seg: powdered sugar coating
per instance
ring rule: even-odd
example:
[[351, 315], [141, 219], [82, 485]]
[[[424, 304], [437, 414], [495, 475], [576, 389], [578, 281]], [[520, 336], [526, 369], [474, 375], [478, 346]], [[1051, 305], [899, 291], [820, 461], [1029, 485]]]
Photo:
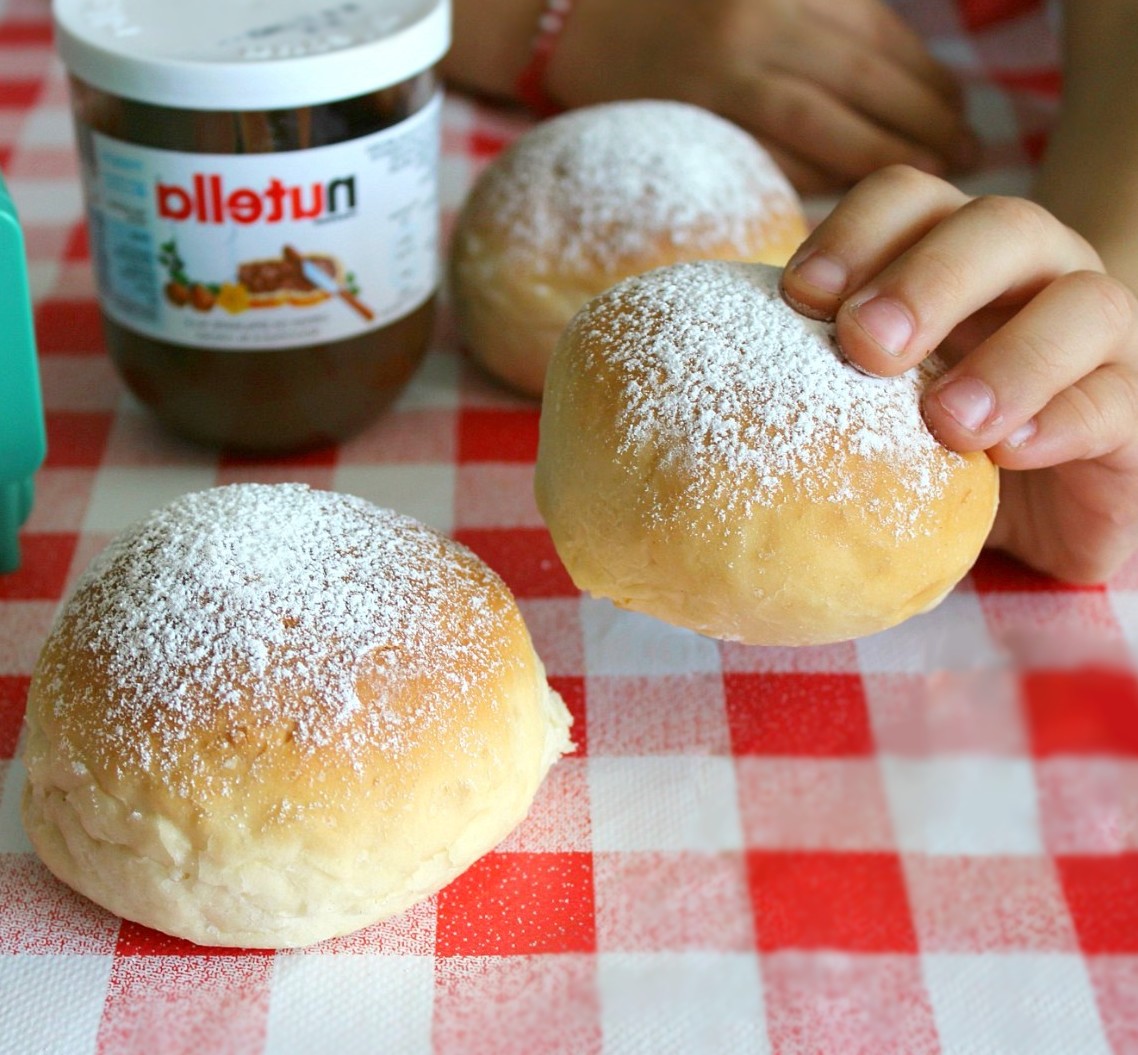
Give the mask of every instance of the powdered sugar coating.
[[[586, 307], [572, 325], [585, 334], [590, 352], [581, 370], [615, 369], [622, 389], [617, 425], [622, 454], [649, 446], [663, 469], [690, 480], [684, 501], [699, 505], [707, 495], [725, 512], [771, 504], [786, 486], [817, 500], [865, 502], [899, 537], [913, 534], [922, 505], [941, 495], [951, 472], [963, 459], [938, 444], [924, 423], [919, 406], [923, 387], [944, 367], [934, 356], [898, 378], [874, 378], [855, 370], [840, 356], [831, 326], [803, 318], [784, 302], [779, 292], [780, 269], [769, 266], [706, 261], [664, 268], [624, 281]], [[877, 495], [858, 494], [856, 479], [835, 479], [833, 451], [844, 447], [857, 456], [887, 466], [902, 495], [888, 505]]]
[[494, 166], [495, 179], [481, 181], [474, 194], [496, 226], [511, 232], [505, 252], [539, 271], [542, 260], [552, 257], [559, 268], [616, 268], [620, 261], [658, 252], [661, 242], [694, 252], [731, 247], [744, 259], [753, 249], [756, 227], [780, 223], [786, 214], [799, 211], [797, 198], [787, 179], [753, 138], [733, 124], [701, 108], [672, 101], [640, 100], [583, 108], [544, 122], [525, 134]]
[[[45, 670], [47, 694], [65, 725], [70, 711], [103, 707], [91, 749], [125, 766], [161, 772], [170, 758], [181, 755], [184, 743], [229, 714], [237, 725], [253, 720], [284, 731], [302, 752], [331, 748], [350, 761], [362, 753], [397, 759], [434, 728], [451, 723], [456, 703], [502, 669], [501, 638], [515, 607], [502, 581], [470, 552], [430, 528], [361, 499], [295, 484], [240, 484], [187, 495], [156, 511], [117, 537], [89, 567], [61, 616], [73, 647], [89, 652], [112, 693], [95, 701], [51, 691], [66, 672]], [[386, 688], [375, 701], [360, 702], [356, 676], [365, 660], [369, 665], [368, 683]], [[407, 706], [408, 684], [419, 694], [413, 710]], [[387, 703], [402, 693], [398, 709]]]

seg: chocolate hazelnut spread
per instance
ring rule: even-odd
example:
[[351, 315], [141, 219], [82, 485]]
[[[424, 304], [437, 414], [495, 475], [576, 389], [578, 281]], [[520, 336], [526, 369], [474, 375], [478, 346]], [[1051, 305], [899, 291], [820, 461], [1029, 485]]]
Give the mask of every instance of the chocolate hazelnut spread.
[[450, 41], [448, 0], [355, 0], [317, 9], [301, 0], [282, 0], [266, 15], [263, 7], [213, 0], [178, 9], [135, 0], [55, 0], [57, 41], [68, 70], [86, 194], [93, 260], [110, 354], [127, 385], [164, 423], [185, 436], [216, 445], [259, 451], [296, 449], [345, 439], [368, 423], [397, 396], [414, 373], [430, 341], [438, 272], [438, 157], [440, 94], [433, 67]]

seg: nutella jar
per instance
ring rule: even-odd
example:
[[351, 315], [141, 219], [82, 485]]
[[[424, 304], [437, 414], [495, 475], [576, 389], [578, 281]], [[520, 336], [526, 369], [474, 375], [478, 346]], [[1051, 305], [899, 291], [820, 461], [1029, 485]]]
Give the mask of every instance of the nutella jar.
[[55, 42], [69, 73], [93, 262], [110, 355], [129, 389], [172, 430], [202, 442], [253, 451], [282, 451], [336, 442], [361, 429], [397, 396], [417, 368], [430, 340], [439, 270], [438, 160], [441, 95], [434, 68], [450, 44], [450, 0], [200, 0], [182, 5], [155, 0], [54, 0]]

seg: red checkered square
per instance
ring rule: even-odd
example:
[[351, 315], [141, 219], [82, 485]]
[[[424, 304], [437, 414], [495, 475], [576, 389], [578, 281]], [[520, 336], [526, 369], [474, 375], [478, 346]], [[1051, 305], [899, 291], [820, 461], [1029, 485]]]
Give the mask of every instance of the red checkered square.
[[587, 761], [572, 755], [562, 759], [552, 767], [539, 789], [526, 819], [496, 848], [499, 853], [539, 853], [588, 852], [591, 848], [591, 821]]
[[97, 1044], [99, 1051], [127, 1055], [151, 1055], [156, 1052], [205, 1052], [233, 1055], [262, 1051], [265, 1041], [273, 962], [270, 956], [195, 956], [154, 957], [119, 956], [114, 959]]
[[13, 17], [0, 22], [0, 46], [22, 46], [26, 47], [43, 46], [50, 46], [52, 39], [52, 30], [50, 21], [45, 18], [18, 20]]
[[747, 951], [754, 948], [754, 921], [748, 894], [746, 870], [740, 854], [667, 853], [653, 852], [621, 853], [597, 853], [594, 860], [597, 942], [600, 952], [653, 952], [691, 950]]
[[982, 593], [1005, 592], [1045, 592], [1082, 591], [1101, 592], [1106, 588], [1101, 585], [1082, 585], [1065, 583], [1031, 568], [1012, 557], [999, 551], [987, 549], [983, 551], [971, 571], [969, 577], [976, 590]]
[[42, 355], [61, 354], [105, 354], [106, 346], [101, 316], [97, 303], [92, 300], [47, 300], [39, 303], [35, 311], [35, 330], [38, 349]]
[[99, 466], [103, 458], [114, 421], [111, 411], [91, 412], [48, 410], [45, 415], [47, 431], [47, 451], [45, 467], [91, 468]]
[[76, 547], [78, 536], [74, 533], [23, 533], [20, 539], [21, 563], [19, 569], [0, 576], [0, 600], [58, 600], [62, 595]]
[[146, 957], [203, 956], [245, 956], [272, 955], [271, 950], [257, 950], [223, 947], [206, 947], [163, 933], [129, 920], [122, 920], [116, 948], [117, 957], [142, 956]]
[[1138, 957], [1116, 956], [1088, 957], [1086, 962], [1104, 1031], [1115, 1055], [1138, 1055]]
[[963, 25], [967, 31], [972, 32], [1037, 11], [1042, 7], [1041, 0], [955, 0]]
[[759, 950], [796, 949], [832, 949], [853, 952], [916, 952], [917, 944], [898, 856], [881, 853], [838, 853], [770, 852], [750, 850], [746, 855]]
[[42, 86], [42, 80], [37, 79], [29, 80], [14, 80], [0, 79], [0, 107], [22, 110], [31, 109], [39, 96]]
[[594, 753], [605, 755], [729, 754], [731, 745], [725, 708], [722, 677], [715, 674], [628, 676], [594, 676], [589, 678], [589, 708]]
[[458, 462], [463, 463], [484, 461], [532, 463], [536, 458], [538, 438], [539, 407], [522, 409], [481, 409], [469, 408], [461, 411], [458, 424]]
[[1049, 859], [1029, 856], [997, 857], [913, 856], [906, 858], [904, 864], [913, 917], [921, 949], [930, 952], [997, 952], [1040, 950], [1071, 952], [1077, 948], [1075, 933], [1055, 868]]
[[893, 849], [894, 844], [890, 815], [877, 764], [871, 759], [745, 758], [737, 759], [736, 767], [741, 816], [745, 846], [764, 849], [857, 851]]
[[1023, 678], [1023, 692], [1033, 751], [1040, 756], [1102, 752], [1106, 754], [1138, 754], [1138, 678], [1130, 671], [1106, 669], [1081, 669], [1073, 670], [1027, 672]]
[[437, 953], [441, 956], [503, 956], [542, 953], [592, 952], [595, 948], [592, 860], [588, 853], [526, 854], [490, 853], [438, 894]]
[[780, 1055], [927, 1055], [941, 1051], [931, 1003], [922, 979], [920, 962], [915, 957], [894, 955], [852, 956], [831, 953], [819, 954], [786, 951], [763, 957], [761, 964], [767, 1027], [772, 1049]]
[[119, 924], [118, 919], [79, 895], [53, 877], [35, 856], [28, 854], [0, 854], [0, 954], [77, 955], [108, 955], [114, 951]]
[[102, 356], [68, 355], [61, 354], [40, 358], [40, 375], [46, 411], [102, 411], [110, 413], [115, 411], [121, 399], [123, 386], [109, 358]]
[[879, 751], [910, 756], [924, 756], [941, 753], [980, 752], [985, 754], [1020, 755], [1026, 752], [1028, 740], [1021, 703], [1019, 679], [1014, 669], [982, 667], [971, 671], [943, 670], [928, 674], [865, 674], [863, 681], [876, 746]]
[[1057, 756], [1039, 761], [1035, 767], [1042, 830], [1045, 844], [1050, 852], [1057, 854], [1114, 854], [1124, 851], [1138, 851], [1138, 759], [1098, 756]]
[[551, 688], [560, 695], [573, 719], [571, 734], [575, 747], [573, 758], [583, 758], [588, 754], [589, 742], [589, 718], [586, 702], [586, 689], [584, 677], [563, 676], [549, 676], [547, 679]]
[[559, 558], [549, 534], [544, 528], [514, 528], [510, 529], [464, 529], [454, 532], [454, 537], [475, 552], [499, 574], [517, 597], [576, 597], [579, 592]]
[[502, 1055], [506, 1053], [528, 1053], [546, 1055], [598, 1055], [602, 1050], [599, 997], [597, 989], [595, 960], [591, 956], [567, 954], [558, 956], [454, 957], [437, 961], [432, 1038], [435, 1055]]
[[14, 757], [20, 734], [30, 680], [29, 676], [0, 676], [0, 759], [9, 759]]
[[1065, 856], [1055, 859], [1082, 950], [1089, 954], [1138, 954], [1138, 853], [1130, 852], [1111, 856]]
[[90, 245], [88, 229], [86, 223], [81, 222], [72, 226], [64, 250], [64, 259], [71, 262], [84, 262], [90, 260]]
[[828, 756], [867, 754], [873, 749], [863, 685], [859, 676], [839, 674], [754, 674], [730, 673], [724, 675], [726, 709], [734, 752], [738, 755], [758, 754]]

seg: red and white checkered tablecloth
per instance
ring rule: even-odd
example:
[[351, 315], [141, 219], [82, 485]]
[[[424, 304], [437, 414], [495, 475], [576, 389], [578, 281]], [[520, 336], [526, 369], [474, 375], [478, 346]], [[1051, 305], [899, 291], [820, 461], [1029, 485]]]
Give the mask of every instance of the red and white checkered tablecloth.
[[[557, 558], [530, 495], [538, 409], [492, 385], [462, 358], [445, 312], [435, 347], [404, 399], [372, 429], [341, 448], [270, 462], [215, 455], [166, 436], [124, 392], [105, 355], [92, 284], [64, 81], [51, 52], [47, 0], [0, 0], [0, 164], [21, 213], [29, 252], [50, 444], [17, 573], [0, 578], [0, 1051], [19, 1055], [107, 1053], [444, 1053], [456, 1055], [779, 1053], [798, 1055], [1091, 1055], [1138, 1050], [1138, 561], [1104, 588], [1067, 589], [989, 554], [937, 611], [859, 643], [793, 650], [723, 645], [578, 596]], [[288, 479], [355, 493], [436, 524], [479, 552], [514, 588], [553, 681], [575, 712], [578, 752], [554, 768], [528, 820], [508, 841], [431, 901], [388, 923], [312, 949], [274, 954], [201, 949], [113, 918], [53, 880], [34, 856], [19, 823], [21, 717], [31, 669], [58, 602], [85, 562], [125, 523], [177, 494], [226, 481]], [[1048, 21], [1023, 3], [965, 0], [946, 6], [898, 3], [968, 79], [973, 118], [991, 147], [975, 188], [1023, 189], [1054, 112], [1057, 48]], [[526, 126], [524, 119], [452, 96], [445, 109], [443, 192], [448, 224], [477, 169]]]

